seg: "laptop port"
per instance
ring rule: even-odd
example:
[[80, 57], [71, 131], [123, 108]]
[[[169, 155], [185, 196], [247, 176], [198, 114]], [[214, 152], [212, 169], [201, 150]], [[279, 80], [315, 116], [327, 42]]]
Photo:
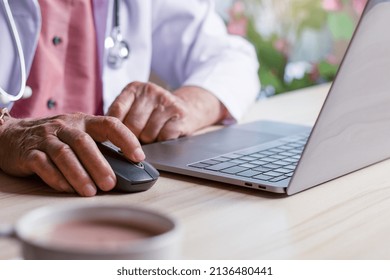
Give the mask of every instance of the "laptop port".
[[252, 186], [254, 185], [251, 183], [245, 182], [245, 186], [253, 187]]
[[267, 188], [263, 186], [259, 185], [258, 188], [261, 189], [266, 190]]

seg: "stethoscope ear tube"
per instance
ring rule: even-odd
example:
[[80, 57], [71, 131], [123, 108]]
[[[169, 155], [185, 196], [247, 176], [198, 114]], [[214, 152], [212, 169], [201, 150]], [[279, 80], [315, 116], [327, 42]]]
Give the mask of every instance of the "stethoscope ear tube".
[[15, 95], [10, 94], [0, 87], [0, 102], [3, 104], [7, 104], [18, 100], [22, 98], [25, 91], [26, 83], [26, 72], [25, 59], [20, 38], [19, 35], [12, 12], [9, 5], [8, 0], [2, 0], [3, 4], [3, 8], [7, 16], [7, 20], [9, 25], [12, 32], [13, 41], [16, 48], [19, 59], [20, 73], [20, 85], [19, 92]]

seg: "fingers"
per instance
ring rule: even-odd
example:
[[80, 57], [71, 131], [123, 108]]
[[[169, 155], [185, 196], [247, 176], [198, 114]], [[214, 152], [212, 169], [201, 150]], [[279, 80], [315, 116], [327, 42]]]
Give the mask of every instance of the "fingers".
[[135, 93], [136, 93], [141, 90], [142, 90], [142, 83], [134, 82], [135, 83], [131, 83], [124, 88], [120, 95], [119, 94], [111, 105], [108, 110], [107, 115], [110, 116], [117, 118], [123, 122], [134, 101], [135, 97]]
[[[76, 169], [70, 171], [72, 174], [72, 178], [76, 178], [76, 183], [82, 183], [94, 186], [95, 181], [98, 188], [104, 191], [108, 191], [115, 187], [116, 181], [116, 177], [110, 166], [97, 147], [94, 140], [86, 133], [77, 129], [66, 127], [57, 133], [60, 140], [70, 146], [76, 157], [71, 156], [73, 161], [80, 161], [82, 165], [87, 172], [84, 176], [89, 175], [89, 177], [81, 178], [77, 178], [82, 174]], [[82, 184], [76, 187], [78, 189], [84, 189]]]
[[159, 141], [166, 141], [172, 139], [176, 139], [184, 135], [188, 135], [188, 133], [185, 133], [183, 129], [182, 129], [184, 125], [182, 121], [179, 119], [169, 119], [171, 120], [167, 121], [159, 133], [156, 140]]
[[115, 100], [109, 109], [107, 115], [115, 117], [122, 121], [134, 134], [138, 138], [153, 111], [159, 104], [159, 99], [162, 94], [171, 95], [164, 92], [165, 90], [153, 84], [147, 83], [134, 82], [126, 86], [120, 95]]
[[150, 143], [160, 139], [167, 139], [176, 138], [184, 134], [184, 130], [179, 127], [172, 127], [172, 125], [180, 125], [184, 128], [184, 122], [176, 122], [172, 123], [164, 129], [168, 122], [173, 120], [182, 119], [186, 114], [185, 109], [185, 104], [178, 98], [168, 91], [152, 83], [143, 83], [135, 82], [130, 84], [123, 90], [121, 94], [114, 102], [107, 113], [111, 116], [114, 116], [120, 119], [142, 143]]
[[[96, 145], [95, 140], [101, 142], [109, 140], [122, 149], [123, 153], [132, 160], [136, 162], [144, 160], [145, 156], [137, 139], [129, 130], [126, 126], [117, 119], [112, 117], [98, 117], [81, 114], [76, 114], [69, 119], [64, 118], [63, 125], [56, 130], [55, 136], [47, 136], [45, 140], [40, 144], [38, 148], [45, 153], [58, 170], [73, 189], [82, 196], [91, 196], [95, 195], [98, 189], [105, 191], [111, 190], [116, 185], [116, 178], [112, 169], [104, 157], [100, 152]], [[38, 170], [41, 178], [46, 178], [43, 171]]]
[[55, 164], [58, 169], [67, 180], [74, 190], [82, 196], [94, 196], [97, 191], [96, 187], [94, 183], [86, 170], [80, 162], [78, 158], [70, 146], [65, 143], [54, 137], [50, 137], [45, 141], [43, 141], [39, 148], [47, 154], [51, 161]]
[[46, 153], [36, 150], [29, 154], [27, 158], [28, 165], [32, 171], [36, 174], [47, 184], [52, 188], [58, 191], [63, 192], [74, 193], [74, 190], [62, 174], [46, 155]]
[[112, 189], [116, 183], [115, 174], [106, 160], [97, 147], [95, 141], [104, 141], [109, 140], [119, 147], [128, 158], [136, 162], [144, 160], [145, 156], [138, 140], [130, 130], [118, 119], [111, 117], [98, 117], [81, 114], [68, 114], [45, 119], [17, 120], [13, 121], [13, 126], [2, 133], [0, 141], [0, 162], [2, 170], [8, 174], [20, 176], [27, 176], [35, 173], [40, 177], [50, 186], [59, 191], [76, 192], [83, 196], [94, 196], [98, 189], [106, 191]]
[[94, 140], [101, 142], [109, 140], [114, 144], [121, 148], [122, 152], [131, 160], [136, 162], [143, 161], [145, 157], [138, 139], [134, 135], [127, 127], [116, 118], [99, 116], [99, 117], [83, 115], [85, 132], [78, 128], [73, 128], [66, 126], [57, 131], [57, 136], [60, 141], [47, 144], [45, 149], [57, 166], [77, 192], [84, 196], [91, 196], [95, 194], [97, 188], [106, 191], [110, 190], [116, 185], [116, 177], [110, 166], [97, 147]]
[[162, 105], [159, 105], [151, 114], [139, 136], [139, 139], [144, 143], [150, 143], [154, 142], [157, 138], [161, 130], [164, 126], [166, 122], [170, 120], [171, 116], [165, 109]]
[[135, 162], [139, 162], [145, 160], [145, 155], [143, 151], [140, 143], [135, 135], [119, 120], [113, 117], [104, 117], [102, 116], [98, 117], [86, 116], [86, 132], [94, 139], [99, 142], [103, 142], [109, 140], [114, 144], [119, 147], [126, 157]]
[[127, 114], [123, 122], [134, 134], [138, 138], [143, 130], [151, 115], [157, 107], [172, 103], [173, 101], [170, 93], [159, 87], [153, 84], [148, 83], [143, 86], [138, 88], [138, 91], [133, 94], [135, 98], [132, 105]]
[[181, 113], [175, 108], [171, 106], [167, 108], [160, 105], [153, 112], [147, 122], [139, 137], [143, 143], [151, 143], [157, 141], [162, 141], [170, 139], [174, 139], [182, 136], [184, 132], [180, 129], [182, 126], [183, 122], [181, 122]]
[[136, 162], [144, 160], [145, 156], [138, 140], [120, 120], [112, 117], [96, 116], [92, 116], [81, 114], [76, 114], [69, 120], [65, 120], [66, 125], [61, 126], [56, 132], [55, 137], [49, 137], [40, 148], [45, 152], [74, 189], [82, 196], [94, 196], [99, 188], [104, 191], [110, 190], [115, 186], [116, 182], [115, 174], [106, 160], [97, 147], [95, 141], [103, 142], [108, 140], [118, 146], [128, 158]]

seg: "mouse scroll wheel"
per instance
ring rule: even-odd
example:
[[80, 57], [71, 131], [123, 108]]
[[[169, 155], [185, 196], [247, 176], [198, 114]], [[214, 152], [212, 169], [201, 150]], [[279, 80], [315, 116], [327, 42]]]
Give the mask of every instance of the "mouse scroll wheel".
[[[145, 167], [143, 163], [141, 162], [135, 163], [137, 162], [132, 162], [135, 166], [141, 169], [144, 169]], [[124, 156], [123, 152], [119, 149], [118, 148], [117, 152], [122, 155]]]
[[[141, 162], [130, 162], [139, 168], [144, 169], [145, 169], [145, 165]], [[123, 156], [125, 155], [122, 151], [121, 149], [117, 149], [117, 152]]]

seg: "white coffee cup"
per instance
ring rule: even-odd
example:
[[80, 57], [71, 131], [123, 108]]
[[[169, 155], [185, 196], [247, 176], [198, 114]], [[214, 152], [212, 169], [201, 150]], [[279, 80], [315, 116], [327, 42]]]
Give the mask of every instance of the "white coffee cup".
[[172, 218], [154, 211], [136, 207], [103, 205], [95, 206], [86, 206], [77, 204], [72, 206], [54, 206], [39, 208], [28, 213], [18, 220], [15, 226], [8, 232], [8, 236], [15, 237], [21, 241], [24, 259], [66, 259], [70, 260], [85, 259], [176, 259], [180, 257], [179, 249], [180, 245], [179, 230], [177, 224]]

